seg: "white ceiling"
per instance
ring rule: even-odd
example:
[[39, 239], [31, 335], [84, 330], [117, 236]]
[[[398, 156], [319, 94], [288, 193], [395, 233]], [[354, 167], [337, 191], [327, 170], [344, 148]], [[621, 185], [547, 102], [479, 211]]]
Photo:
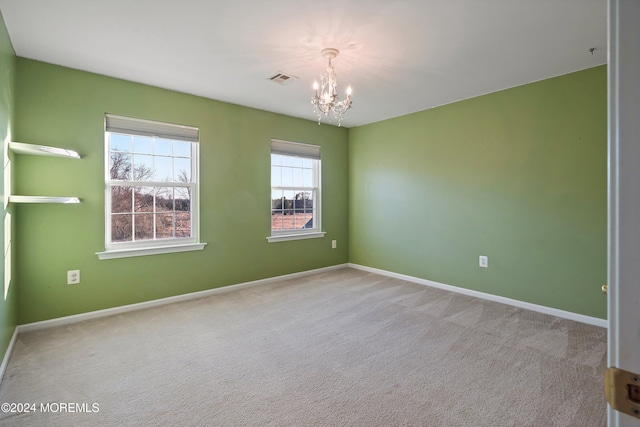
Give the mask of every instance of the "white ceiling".
[[[607, 0], [320, 0], [228, 0], [0, 0], [0, 6], [17, 56], [29, 58], [311, 120], [316, 120], [310, 102], [312, 81], [326, 68], [326, 60], [319, 55], [322, 48], [337, 47], [342, 53], [332, 62], [338, 74], [339, 91], [352, 85], [354, 105], [342, 122], [347, 127], [362, 125], [607, 63]], [[278, 71], [300, 78], [285, 87], [266, 80]]]

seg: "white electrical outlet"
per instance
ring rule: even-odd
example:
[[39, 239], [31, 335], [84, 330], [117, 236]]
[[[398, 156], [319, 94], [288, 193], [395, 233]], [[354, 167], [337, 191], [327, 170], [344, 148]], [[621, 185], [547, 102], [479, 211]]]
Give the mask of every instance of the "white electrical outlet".
[[337, 242], [336, 240], [332, 240], [331, 245], [332, 243], [332, 249], [338, 248], [337, 247]]
[[69, 270], [71, 271], [67, 271], [67, 284], [71, 285], [74, 284], [79, 284], [80, 282], [80, 270]]
[[488, 256], [479, 256], [479, 266], [483, 268], [488, 268]]

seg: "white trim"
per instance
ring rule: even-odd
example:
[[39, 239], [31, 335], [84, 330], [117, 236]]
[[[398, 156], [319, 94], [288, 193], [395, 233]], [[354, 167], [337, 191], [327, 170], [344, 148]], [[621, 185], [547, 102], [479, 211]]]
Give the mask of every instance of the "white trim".
[[[638, 242], [640, 238], [638, 227], [638, 212], [640, 208], [640, 192], [637, 183], [640, 178], [640, 147], [638, 143], [640, 136], [640, 123], [637, 119], [640, 112], [640, 87], [637, 83], [640, 66], [640, 54], [637, 41], [640, 36], [640, 0], [609, 0], [608, 5], [609, 34], [608, 45], [608, 172], [608, 193], [609, 199], [608, 220], [608, 306], [609, 320], [607, 362], [607, 367], [620, 369], [640, 374], [640, 336], [637, 329], [640, 324], [640, 288], [637, 280], [640, 269], [638, 261]], [[630, 427], [639, 425], [639, 419], [608, 406], [608, 425], [612, 427]]]
[[321, 238], [325, 236], [326, 232], [310, 232], [312, 233], [290, 234], [275, 235], [267, 237], [269, 243], [285, 241], [298, 240], [316, 238]]
[[463, 288], [436, 282], [411, 276], [370, 267], [349, 263], [349, 267], [356, 269], [416, 283], [445, 290], [475, 297], [521, 308], [575, 321], [605, 328], [608, 328], [608, 320], [597, 318], [557, 309], [517, 300]]
[[5, 373], [10, 358], [17, 338], [18, 332], [19, 334], [18, 326], [16, 326], [8, 346], [5, 353], [1, 364], [0, 365], [0, 383], [1, 383]]
[[[104, 159], [105, 199], [105, 251], [97, 255], [128, 249], [159, 247], [165, 247], [164, 240], [172, 241], [165, 246], [180, 246], [186, 241], [193, 244], [200, 244], [199, 239], [200, 209], [199, 204], [200, 190], [199, 173], [200, 167], [199, 132], [198, 128], [113, 115], [106, 113], [105, 118], [104, 145], [105, 155]], [[191, 193], [190, 205], [191, 223], [191, 235], [187, 238], [181, 238], [175, 237], [163, 240], [159, 243], [155, 240], [120, 242], [112, 242], [112, 188], [117, 186], [138, 187], [152, 187], [156, 189], [160, 187], [187, 187]], [[166, 138], [189, 143], [191, 150], [190, 157], [175, 155], [175, 149], [170, 156], [159, 156], [164, 157], [190, 159], [191, 169], [191, 181], [185, 183], [179, 182], [175, 176], [173, 181], [136, 181], [134, 176], [130, 176], [131, 180], [122, 180], [112, 179], [110, 175], [111, 147], [111, 138], [112, 132], [131, 137], [138, 135], [148, 136], [154, 139], [159, 138]], [[103, 259], [148, 255], [159, 253], [168, 253], [164, 251], [139, 252], [134, 250], [121, 256], [111, 256], [99, 257]], [[167, 252], [181, 252], [188, 250], [200, 250], [204, 247], [195, 249], [171, 250]], [[135, 226], [136, 212], [127, 212], [134, 214], [132, 226]], [[156, 151], [154, 147], [150, 156], [156, 158]], [[134, 151], [121, 151], [125, 153], [135, 155]], [[153, 211], [147, 213], [157, 213], [154, 201]], [[114, 124], [115, 129], [109, 126], [110, 121]], [[177, 212], [174, 205], [173, 214]]]
[[[311, 235], [310, 237], [296, 237], [304, 233], [294, 230], [274, 230], [271, 226], [271, 236], [267, 237], [268, 242], [273, 242], [304, 239], [308, 238], [323, 237], [324, 233], [321, 235], [312, 235], [314, 233], [321, 233], [322, 225], [322, 193], [321, 188], [322, 176], [321, 172], [322, 166], [320, 155], [320, 146], [290, 142], [272, 139], [271, 146], [271, 158], [270, 162], [272, 174], [273, 172], [273, 155], [276, 154], [285, 157], [298, 157], [312, 161], [312, 186], [304, 185], [283, 185], [283, 180], [281, 175], [280, 180], [280, 185], [273, 185], [273, 175], [271, 175], [271, 198], [273, 195], [274, 191], [308, 191], [312, 193], [313, 206], [312, 213], [313, 228], [307, 229], [307, 234]], [[287, 166], [281, 164], [275, 166], [281, 168], [281, 170], [286, 168], [295, 169], [300, 167], [291, 165]], [[317, 151], [315, 156], [304, 151], [310, 147]], [[271, 199], [270, 206], [272, 216], [274, 214], [273, 203], [273, 199]], [[302, 151], [298, 151], [297, 147], [302, 147]], [[284, 206], [281, 206], [282, 213], [284, 213]], [[292, 148], [287, 151], [287, 147]]]
[[337, 265], [263, 279], [201, 291], [132, 304], [74, 315], [20, 325], [15, 328], [20, 333], [43, 329], [53, 327], [67, 325], [93, 319], [169, 304], [176, 302], [185, 301], [257, 286], [284, 280], [288, 280], [324, 272], [347, 268], [349, 264], [339, 264]]
[[101, 260], [132, 257], [141, 256], [161, 254], [182, 252], [203, 250], [207, 243], [192, 243], [188, 244], [170, 245], [151, 247], [132, 248], [113, 250], [108, 250], [96, 253]]

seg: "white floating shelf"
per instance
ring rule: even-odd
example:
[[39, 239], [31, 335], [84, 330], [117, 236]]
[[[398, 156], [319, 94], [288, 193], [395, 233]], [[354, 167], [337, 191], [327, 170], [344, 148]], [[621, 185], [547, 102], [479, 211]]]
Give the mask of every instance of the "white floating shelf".
[[16, 153], [32, 155], [36, 155], [58, 157], [81, 159], [80, 155], [76, 151], [54, 147], [39, 145], [16, 142], [9, 142], [9, 149]]
[[80, 199], [76, 197], [61, 197], [39, 196], [26, 196], [12, 195], [8, 197], [10, 203], [47, 203], [70, 204], [76, 204], [80, 203]]

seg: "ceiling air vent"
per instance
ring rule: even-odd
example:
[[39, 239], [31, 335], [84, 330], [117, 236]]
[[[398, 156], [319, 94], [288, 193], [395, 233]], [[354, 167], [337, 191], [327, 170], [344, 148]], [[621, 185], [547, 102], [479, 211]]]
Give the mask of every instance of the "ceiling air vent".
[[287, 85], [291, 83], [295, 80], [297, 79], [297, 77], [279, 72], [268, 78], [270, 80], [281, 85]]

